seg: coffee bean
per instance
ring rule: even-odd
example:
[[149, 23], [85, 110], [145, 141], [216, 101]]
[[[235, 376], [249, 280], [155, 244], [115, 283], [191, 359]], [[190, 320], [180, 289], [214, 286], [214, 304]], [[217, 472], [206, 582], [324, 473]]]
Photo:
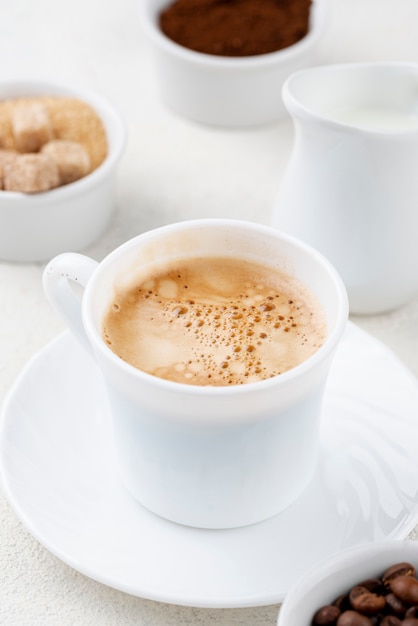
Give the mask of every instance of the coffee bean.
[[418, 580], [408, 575], [401, 575], [394, 578], [390, 581], [389, 586], [390, 590], [399, 598], [403, 601], [409, 604], [418, 604]]
[[389, 584], [391, 580], [398, 576], [409, 576], [416, 577], [416, 571], [415, 567], [411, 564], [407, 562], [402, 562], [393, 565], [385, 570], [382, 576], [382, 582], [387, 585]]
[[349, 597], [352, 608], [362, 613], [369, 615], [375, 614], [382, 610], [385, 607], [386, 601], [384, 596], [380, 596], [374, 593], [369, 592], [366, 587], [356, 586], [350, 591]]
[[341, 612], [339, 608], [335, 606], [331, 605], [327, 605], [320, 608], [315, 615], [313, 621], [313, 626], [335, 626], [338, 618], [340, 616]]
[[406, 610], [404, 617], [405, 618], [411, 617], [418, 618], [418, 608], [414, 606], [410, 607]]
[[349, 595], [347, 594], [342, 594], [336, 598], [332, 604], [335, 606], [337, 606], [340, 610], [342, 612], [351, 608], [350, 606]]
[[394, 614], [401, 617], [405, 616], [406, 611], [407, 607], [394, 593], [388, 593], [386, 596], [386, 603], [390, 610]]
[[385, 586], [383, 585], [382, 581], [376, 578], [370, 578], [372, 579], [367, 579], [359, 583], [355, 586], [359, 586], [364, 587], [369, 591], [373, 593], [376, 593], [380, 595], [384, 595], [386, 591]]
[[337, 626], [373, 626], [373, 624], [369, 617], [361, 614], [356, 611], [348, 610], [341, 614], [337, 621]]
[[402, 626], [403, 623], [398, 617], [390, 615], [388, 615], [382, 618], [379, 626]]
[[418, 618], [406, 618], [401, 622], [401, 626], [418, 626]]

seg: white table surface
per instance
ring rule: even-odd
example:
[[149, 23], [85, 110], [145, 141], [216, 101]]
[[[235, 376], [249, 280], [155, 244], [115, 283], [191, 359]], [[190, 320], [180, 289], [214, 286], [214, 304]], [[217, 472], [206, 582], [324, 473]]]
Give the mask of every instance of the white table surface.
[[[178, 117], [166, 110], [159, 101], [148, 54], [140, 33], [136, 10], [136, 0], [76, 0], [66, 3], [54, 0], [0, 0], [0, 77], [40, 76], [60, 78], [96, 89], [109, 98], [124, 116], [128, 132], [128, 145], [119, 171], [117, 212], [108, 232], [87, 253], [98, 260], [123, 241], [147, 229], [181, 219], [222, 216], [243, 218], [264, 223], [269, 223], [271, 209], [292, 145], [292, 125], [289, 118], [265, 127], [231, 131], [200, 126]], [[215, 610], [180, 607], [137, 598], [104, 586], [75, 571], [48, 552], [25, 529], [15, 515], [0, 489], [0, 625], [11, 626], [106, 626], [146, 624], [152, 626], [195, 624], [270, 626], [276, 623], [279, 606]], [[328, 27], [320, 49], [320, 61], [326, 63], [368, 60], [399, 60], [418, 61], [418, 0], [330, 0], [332, 6]], [[12, 384], [29, 358], [63, 330], [63, 324], [45, 300], [41, 286], [42, 264], [18, 264], [0, 263], [0, 404], [4, 400]], [[418, 375], [418, 303], [417, 299], [402, 309], [387, 315], [364, 318], [356, 317], [354, 321], [387, 344], [414, 373]]]

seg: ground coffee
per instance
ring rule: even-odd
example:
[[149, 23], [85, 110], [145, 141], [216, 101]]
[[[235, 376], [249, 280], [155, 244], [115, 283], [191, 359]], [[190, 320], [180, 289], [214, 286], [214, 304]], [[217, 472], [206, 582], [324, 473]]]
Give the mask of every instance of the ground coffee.
[[272, 52], [288, 47], [303, 38], [308, 33], [311, 0], [176, 0], [160, 13], [160, 26], [165, 35], [180, 45], [196, 51], [219, 56], [250, 56]]

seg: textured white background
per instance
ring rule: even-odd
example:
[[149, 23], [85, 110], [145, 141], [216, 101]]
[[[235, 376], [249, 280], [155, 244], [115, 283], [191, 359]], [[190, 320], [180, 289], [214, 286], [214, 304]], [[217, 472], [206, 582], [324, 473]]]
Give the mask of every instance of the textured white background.
[[[125, 118], [128, 132], [128, 145], [121, 165], [118, 186], [118, 210], [107, 234], [86, 253], [99, 260], [119, 243], [147, 229], [181, 219], [213, 216], [238, 217], [268, 224], [271, 209], [292, 145], [292, 126], [290, 118], [263, 128], [227, 131], [195, 125], [166, 111], [159, 102], [149, 58], [139, 28], [135, 0], [74, 0], [65, 3], [59, 0], [0, 0], [0, 77], [56, 77], [96, 89], [111, 100]], [[131, 626], [141, 624], [153, 626], [195, 624], [270, 626], [276, 623], [278, 606], [249, 609], [212, 610], [178, 607], [144, 600], [110, 589], [83, 576], [55, 558], [32, 538], [17, 519], [0, 490], [0, 625], [11, 626]], [[418, 0], [331, 0], [331, 16], [320, 50], [320, 61], [326, 63], [369, 60], [399, 60], [418, 61]], [[28, 359], [62, 330], [64, 326], [46, 302], [41, 287], [42, 264], [24, 265], [0, 263], [0, 404]], [[418, 298], [403, 309], [385, 316], [354, 319], [357, 323], [386, 343], [414, 373], [418, 374], [418, 303]]]

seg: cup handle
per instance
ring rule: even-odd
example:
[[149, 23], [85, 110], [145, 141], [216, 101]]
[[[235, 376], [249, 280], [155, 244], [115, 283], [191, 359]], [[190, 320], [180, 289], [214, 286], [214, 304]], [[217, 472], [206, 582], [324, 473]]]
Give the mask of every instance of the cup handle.
[[43, 287], [48, 300], [65, 321], [69, 328], [88, 352], [92, 355], [92, 350], [83, 326], [81, 305], [83, 293], [88, 281], [98, 265], [96, 261], [84, 255], [77, 253], [64, 253], [57, 256], [50, 261], [43, 272]]

